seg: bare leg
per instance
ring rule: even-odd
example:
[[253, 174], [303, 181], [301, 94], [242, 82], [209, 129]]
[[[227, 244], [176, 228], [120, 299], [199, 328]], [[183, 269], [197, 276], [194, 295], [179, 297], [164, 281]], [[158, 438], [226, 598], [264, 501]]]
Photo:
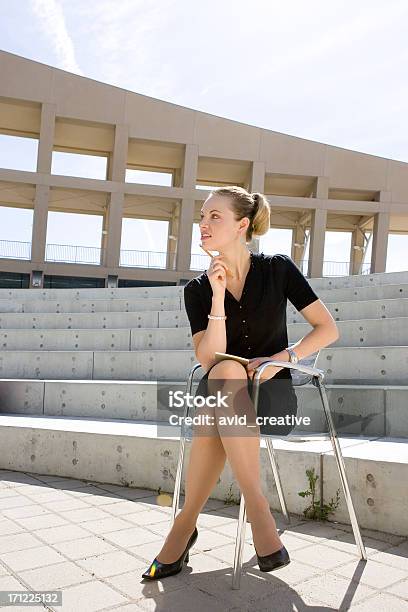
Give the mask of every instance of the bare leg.
[[192, 438], [189, 461], [187, 472], [185, 490], [185, 501], [181, 510], [176, 516], [173, 525], [157, 558], [161, 563], [171, 563], [178, 559], [184, 550], [190, 537], [194, 530], [199, 513], [206, 502], [224, 467], [226, 459], [226, 454], [215, 424], [207, 436], [199, 435]]
[[[270, 510], [268, 501], [262, 492], [260, 478], [260, 446], [259, 427], [248, 429], [246, 425], [235, 425], [232, 433], [229, 425], [218, 425], [218, 429], [227, 457], [245, 500], [247, 515], [251, 526], [254, 545], [259, 556], [269, 555], [281, 548], [283, 544], [278, 534], [275, 521]], [[222, 381], [223, 393], [231, 392], [229, 404], [234, 409], [227, 414], [247, 415], [247, 423], [255, 422], [255, 409], [248, 391], [247, 372], [241, 364], [232, 360], [224, 360], [212, 368], [208, 378]], [[237, 393], [239, 393], [239, 398], [233, 403]]]

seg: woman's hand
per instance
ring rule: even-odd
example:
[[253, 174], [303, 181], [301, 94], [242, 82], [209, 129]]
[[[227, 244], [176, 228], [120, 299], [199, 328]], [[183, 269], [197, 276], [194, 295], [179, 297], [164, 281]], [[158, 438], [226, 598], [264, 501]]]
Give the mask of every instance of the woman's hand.
[[[256, 368], [263, 363], [269, 361], [284, 361], [289, 362], [289, 356], [288, 352], [284, 350], [271, 356], [263, 357], [257, 357], [250, 360], [246, 367], [249, 377], [253, 380]], [[267, 380], [275, 376], [280, 370], [285, 369], [282, 367], [274, 366], [270, 365], [264, 369], [262, 373], [260, 378], [260, 382]]]
[[207, 271], [207, 276], [213, 291], [213, 295], [221, 295], [225, 294], [226, 284], [226, 273], [227, 265], [224, 260], [224, 256], [219, 255], [212, 257], [209, 267]]

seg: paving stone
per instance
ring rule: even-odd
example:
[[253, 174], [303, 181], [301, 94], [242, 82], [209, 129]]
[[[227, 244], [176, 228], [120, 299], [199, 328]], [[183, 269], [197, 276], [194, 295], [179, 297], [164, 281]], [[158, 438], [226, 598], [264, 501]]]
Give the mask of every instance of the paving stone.
[[389, 548], [387, 550], [379, 552], [371, 557], [373, 560], [391, 566], [405, 570], [408, 577], [408, 545], [404, 543], [398, 546]]
[[170, 517], [165, 513], [158, 510], [150, 510], [148, 511], [144, 510], [144, 511], [131, 514], [126, 516], [126, 520], [130, 520], [132, 522], [141, 526], [152, 526], [156, 523], [160, 523], [166, 520], [169, 525]]
[[[208, 553], [209, 555], [227, 563], [232, 567], [234, 561], [235, 547], [235, 541], [234, 543], [214, 548]], [[243, 556], [243, 564], [249, 563], [251, 559], [255, 559], [256, 563], [255, 549], [252, 545], [245, 541], [244, 543]]]
[[338, 537], [342, 533], [332, 525], [322, 522], [308, 521], [291, 527], [290, 528], [290, 532], [294, 535], [305, 538], [313, 542], [318, 544], [327, 539], [332, 539]]
[[72, 541], [57, 543], [53, 543], [53, 548], [57, 550], [67, 557], [72, 560], [76, 560], [117, 550], [115, 546], [107, 542], [103, 538], [96, 536], [90, 536], [88, 537], [79, 539]]
[[20, 525], [9, 519], [0, 517], [0, 536], [14, 534], [19, 533], [24, 531], [24, 528]]
[[38, 529], [57, 526], [69, 524], [67, 520], [61, 516], [51, 513], [42, 515], [33, 517], [21, 518], [16, 518], [15, 520], [22, 525], [25, 529], [30, 530]]
[[62, 597], [63, 606], [62, 607], [63, 612], [76, 612], [81, 611], [92, 612], [123, 603], [129, 602], [125, 597], [117, 592], [101, 581], [94, 580], [94, 581], [74, 586], [68, 587], [63, 590]]
[[94, 573], [97, 578], [105, 578], [111, 576], [117, 575], [122, 573], [124, 568], [127, 570], [134, 570], [144, 568], [145, 564], [131, 555], [123, 551], [115, 551], [76, 561], [78, 564], [90, 573]]
[[190, 612], [193, 610], [205, 612], [211, 610], [211, 612], [226, 612], [224, 603], [219, 601], [215, 596], [204, 593], [201, 589], [194, 586], [183, 585], [185, 587], [167, 592], [154, 594], [150, 597], [146, 597], [136, 602], [143, 610], [151, 612], [167, 612], [171, 611], [184, 612]]
[[56, 590], [64, 588], [68, 586], [91, 580], [92, 576], [86, 571], [74, 563], [67, 561], [53, 565], [49, 565], [45, 568], [39, 568], [21, 572], [20, 573], [21, 578], [28, 583], [33, 590]]
[[141, 606], [143, 601], [154, 598], [163, 593], [167, 596], [170, 592], [185, 589], [187, 584], [181, 578], [184, 569], [177, 575], [166, 577], [167, 579], [150, 581], [142, 578], [142, 573], [147, 569], [144, 565], [139, 571], [137, 570], [106, 578], [105, 582], [115, 588], [126, 594], [127, 597], [137, 600], [137, 605]]
[[122, 498], [119, 502], [111, 503], [113, 504], [104, 505], [103, 510], [105, 513], [109, 513], [111, 515], [120, 516], [126, 519], [126, 515], [134, 515], [138, 512], [143, 512], [146, 510], [143, 508], [139, 508], [136, 502], [129, 500], [122, 500]]
[[387, 594], [378, 594], [357, 605], [350, 608], [353, 612], [375, 612], [379, 611], [390, 612], [407, 612], [408, 608], [408, 602]]
[[72, 498], [61, 501], [45, 502], [44, 501], [43, 505], [50, 510], [58, 513], [62, 513], [66, 511], [77, 509], [88, 509], [90, 505], [78, 499]]
[[351, 584], [347, 579], [328, 573], [324, 573], [298, 585], [296, 589], [300, 597], [305, 594], [318, 600], [336, 610], [347, 610], [350, 606], [367, 597], [375, 593], [375, 590], [366, 585], [360, 584], [356, 582]]
[[4, 535], [0, 537], [0, 550], [2, 554], [10, 552], [17, 551], [40, 546], [42, 543], [35, 537], [29, 533], [24, 532], [19, 534]]
[[224, 575], [225, 572], [231, 572], [231, 564], [220, 560], [208, 554], [200, 552], [191, 553], [189, 563], [185, 565], [180, 576], [187, 584], [194, 582], [199, 582], [201, 589], [202, 583], [202, 577], [211, 576], [214, 581], [217, 581], [219, 577]]
[[404, 598], [408, 600], [408, 578], [406, 579], [401, 581], [390, 586], [385, 589], [386, 593], [390, 593], [397, 596], [401, 598]]
[[41, 546], [39, 547], [31, 548], [13, 552], [2, 554], [2, 561], [16, 572], [57, 563], [65, 560], [58, 552], [47, 546]]
[[[349, 532], [344, 532], [334, 538], [322, 543], [323, 545], [338, 549], [353, 555], [359, 555], [358, 549], [354, 538], [354, 534]], [[389, 543], [380, 540], [376, 540], [362, 535], [363, 542], [367, 555], [372, 557], [380, 551], [387, 549], [390, 547]]]
[[[170, 530], [170, 524], [169, 519], [165, 521], [160, 523], [156, 523], [148, 527], [149, 531], [162, 537], [163, 538], [167, 537], [168, 534]], [[198, 529], [199, 533], [200, 535], [200, 529], [199, 531]]]
[[[244, 602], [246, 606], [251, 605], [253, 610], [257, 610], [257, 602], [270, 596], [271, 604], [274, 600], [274, 592], [286, 585], [276, 576], [271, 580], [266, 579], [260, 572], [248, 571], [242, 573], [240, 581], [240, 589], [232, 589], [232, 571], [230, 567], [216, 572], [211, 571], [200, 577], [199, 584], [197, 581], [197, 587], [216, 598], [219, 603], [223, 603], [226, 610], [233, 605], [238, 606]], [[272, 609], [275, 609], [274, 604]]]
[[87, 506], [86, 508], [63, 511], [60, 511], [61, 516], [65, 518], [68, 521], [75, 523], [83, 523], [87, 521], [94, 521], [96, 520], [110, 518], [110, 515], [99, 508], [95, 508]]
[[405, 571], [377, 562], [372, 559], [368, 559], [367, 562], [360, 561], [361, 566], [357, 568], [357, 562], [349, 563], [335, 569], [336, 574], [355, 580], [358, 579], [360, 582], [378, 589], [382, 589], [391, 585], [394, 583], [406, 578], [407, 574]]
[[12, 508], [23, 507], [28, 504], [27, 498], [14, 492], [14, 495], [11, 497], [6, 497], [0, 500], [0, 513], [6, 511]]
[[220, 525], [236, 525], [236, 521], [230, 517], [223, 515], [221, 516], [216, 513], [200, 513], [200, 514], [197, 520], [197, 528], [204, 527], [202, 528], [212, 529]]
[[216, 548], [230, 544], [234, 541], [235, 543], [235, 537], [234, 539], [215, 532], [207, 529], [198, 530], [198, 537], [194, 547], [196, 550], [200, 550], [204, 552], [207, 552]]
[[[272, 572], [263, 572], [262, 575], [266, 580], [273, 580], [277, 577], [284, 583], [290, 586], [296, 585], [315, 576], [318, 576], [324, 573], [324, 570], [305, 565], [291, 558], [291, 562], [287, 565]], [[244, 565], [244, 569], [247, 571], [256, 571], [260, 573], [259, 567], [255, 556], [255, 560]]]
[[111, 543], [126, 548], [129, 546], [137, 546], [135, 545], [161, 540], [160, 536], [146, 529], [139, 527], [133, 527], [133, 528], [114, 531], [104, 535], [105, 539]]
[[68, 524], [60, 526], [36, 530], [31, 533], [50, 545], [58, 542], [70, 541], [86, 537], [90, 534], [87, 531], [76, 525], [72, 525], [68, 523]]
[[330, 548], [321, 544], [316, 544], [313, 546], [292, 551], [291, 556], [298, 561], [314, 567], [329, 570], [335, 568], [348, 561], [353, 561], [354, 564], [352, 555], [346, 553], [340, 550]]
[[98, 534], [103, 534], [125, 529], [131, 527], [131, 523], [118, 517], [109, 516], [105, 518], [93, 521], [89, 521], [81, 522], [81, 527], [93, 533]]

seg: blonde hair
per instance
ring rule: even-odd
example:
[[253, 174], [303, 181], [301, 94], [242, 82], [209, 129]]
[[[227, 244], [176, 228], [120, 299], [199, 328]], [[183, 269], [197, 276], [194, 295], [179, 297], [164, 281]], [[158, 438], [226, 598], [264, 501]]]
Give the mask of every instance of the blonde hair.
[[211, 191], [209, 195], [215, 195], [226, 196], [230, 198], [235, 218], [238, 221], [245, 217], [249, 218], [250, 222], [247, 229], [245, 238], [247, 242], [251, 241], [254, 234], [259, 236], [267, 233], [270, 228], [270, 214], [271, 212], [269, 203], [264, 194], [256, 192], [251, 194], [244, 188], [237, 186], [227, 186], [218, 188]]

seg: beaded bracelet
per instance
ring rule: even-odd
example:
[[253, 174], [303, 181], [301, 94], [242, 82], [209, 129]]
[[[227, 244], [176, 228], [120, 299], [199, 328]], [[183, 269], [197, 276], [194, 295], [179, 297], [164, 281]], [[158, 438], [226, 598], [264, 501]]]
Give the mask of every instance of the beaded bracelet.
[[227, 317], [225, 315], [223, 316], [219, 316], [208, 314], [208, 318], [210, 319], [219, 320], [226, 320]]

